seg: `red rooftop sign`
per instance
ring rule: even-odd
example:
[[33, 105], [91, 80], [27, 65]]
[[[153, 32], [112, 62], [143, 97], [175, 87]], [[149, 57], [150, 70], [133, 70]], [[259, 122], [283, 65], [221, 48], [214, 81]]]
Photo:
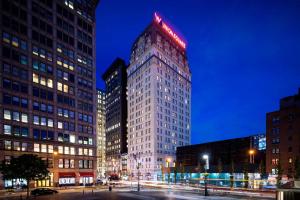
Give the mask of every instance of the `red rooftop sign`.
[[161, 17], [155, 12], [154, 15], [154, 21], [157, 23], [170, 35], [179, 45], [185, 49], [186, 47], [186, 43], [178, 37], [176, 33], [166, 24], [163, 22]]

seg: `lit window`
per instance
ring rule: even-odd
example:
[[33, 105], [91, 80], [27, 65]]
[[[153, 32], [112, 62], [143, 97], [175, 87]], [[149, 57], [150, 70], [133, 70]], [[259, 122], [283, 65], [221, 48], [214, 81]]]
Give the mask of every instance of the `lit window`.
[[47, 153], [47, 145], [45, 144], [41, 144], [41, 152], [46, 153]]
[[22, 143], [22, 147], [21, 151], [27, 151], [27, 143]]
[[4, 32], [3, 33], [2, 40], [7, 43], [10, 43], [10, 35], [8, 33]]
[[57, 129], [62, 129], [63, 127], [63, 123], [62, 122], [58, 122], [57, 127], [59, 128]]
[[70, 163], [70, 168], [74, 168], [75, 166], [75, 164], [73, 163], [75, 163], [73, 158], [72, 160], [71, 158]]
[[38, 56], [38, 48], [39, 47], [33, 46], [32, 54], [33, 52], [33, 54]]
[[84, 152], [83, 153], [84, 155], [88, 155], [88, 149], [86, 148], [83, 149]]
[[93, 150], [91, 149], [89, 149], [89, 156], [93, 156]]
[[64, 84], [63, 86], [64, 90], [63, 88], [64, 92], [68, 93], [68, 85]]
[[46, 54], [44, 49], [40, 49], [40, 57], [45, 58], [45, 54]]
[[40, 152], [40, 144], [38, 144], [34, 143], [34, 152]]
[[40, 77], [40, 84], [44, 86], [46, 86], [46, 81], [45, 77]]
[[58, 146], [58, 153], [63, 154], [63, 146]]
[[89, 141], [89, 145], [93, 145], [93, 139], [91, 138], [90, 137], [88, 143]]
[[12, 45], [16, 47], [20, 47], [19, 46], [18, 38], [14, 37], [12, 39]]
[[64, 152], [65, 154], [69, 154], [69, 147], [65, 146], [64, 148]]
[[48, 145], [48, 153], [53, 153], [53, 145]]
[[75, 148], [74, 147], [70, 147], [70, 153], [71, 155], [75, 155]]
[[33, 82], [35, 83], [39, 83], [39, 79], [37, 74], [33, 73]]
[[22, 113], [21, 116], [21, 121], [24, 123], [28, 123], [28, 115], [24, 113]]
[[62, 91], [63, 91], [63, 84], [59, 82], [57, 82], [57, 90]]
[[60, 57], [57, 58], [57, 63], [58, 65], [62, 65], [62, 61]]
[[70, 135], [70, 143], [75, 143], [75, 135]]
[[49, 88], [53, 88], [53, 83], [52, 79], [48, 79], [47, 81], [47, 85]]
[[292, 157], [291, 159], [290, 157], [288, 160], [289, 163], [292, 163], [293, 161]]
[[21, 150], [20, 143], [20, 142], [15, 141], [13, 144], [14, 150], [19, 151]]
[[38, 125], [39, 125], [39, 116], [33, 116], [33, 124]]
[[54, 125], [53, 119], [48, 119], [48, 127], [53, 127]]
[[11, 112], [8, 110], [4, 110], [4, 119], [11, 120]]
[[57, 44], [57, 52], [62, 53], [62, 48], [60, 44]]
[[6, 150], [11, 150], [12, 149], [12, 145], [11, 141], [5, 140], [4, 145]]
[[3, 129], [4, 134], [11, 135], [11, 130], [12, 132], [11, 127], [12, 129], [11, 125], [4, 125], [3, 127], [4, 131]]
[[39, 123], [43, 126], [46, 126], [47, 125], [47, 121], [45, 117], [41, 117], [41, 122]]
[[64, 164], [64, 168], [69, 168], [69, 159], [65, 159], [64, 161], [65, 163]]
[[83, 153], [82, 148], [78, 148], [78, 155], [82, 155]]
[[59, 168], [63, 168], [63, 159], [59, 159], [58, 166]]

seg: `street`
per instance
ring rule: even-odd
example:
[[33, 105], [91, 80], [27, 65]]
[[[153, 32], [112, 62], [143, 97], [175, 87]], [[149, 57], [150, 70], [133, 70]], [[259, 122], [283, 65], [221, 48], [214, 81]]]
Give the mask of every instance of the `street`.
[[[106, 189], [89, 189], [77, 188], [75, 189], [59, 190], [59, 194], [31, 197], [31, 199], [40, 200], [99, 200], [107, 200], [105, 199], [114, 200], [125, 200], [129, 199], [144, 200], [187, 200], [210, 199], [230, 200], [243, 199], [257, 199], [266, 200], [271, 198], [252, 196], [245, 195], [245, 196], [236, 195], [220, 193], [214, 193], [210, 192], [210, 196], [204, 197], [202, 192], [191, 192], [174, 190], [162, 189], [157, 189], [143, 188], [141, 192], [134, 191], [129, 188], [113, 188], [113, 191], [110, 192]], [[17, 200], [21, 199], [19, 194], [12, 196], [4, 196], [0, 197], [1, 200]], [[26, 196], [22, 196], [23, 199]]]

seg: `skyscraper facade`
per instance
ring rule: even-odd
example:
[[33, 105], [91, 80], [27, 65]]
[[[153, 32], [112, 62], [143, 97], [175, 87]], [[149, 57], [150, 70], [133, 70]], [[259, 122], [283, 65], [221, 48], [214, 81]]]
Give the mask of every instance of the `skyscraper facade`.
[[[84, 0], [80, 1], [70, 0], [2, 0], [1, 5], [1, 23], [0, 30], [1, 34], [0, 85], [0, 160], [10, 161], [12, 157], [30, 153], [38, 155], [47, 163], [50, 172], [49, 179], [38, 181], [31, 183], [40, 186], [48, 186], [69, 185], [90, 184], [94, 182], [96, 165], [96, 113], [95, 60], [95, 11], [98, 0]], [[10, 187], [14, 184], [28, 184], [23, 180], [1, 180], [0, 187]]]
[[103, 75], [102, 77], [105, 82], [106, 102], [105, 106], [106, 112], [106, 153], [107, 175], [116, 175], [120, 176], [126, 173], [122, 167], [122, 155], [127, 153], [127, 111], [126, 88], [127, 79], [126, 72], [126, 64], [124, 60], [117, 58], [110, 66]]
[[300, 88], [297, 94], [291, 96], [285, 97], [280, 100], [280, 106], [279, 110], [267, 113], [266, 118], [266, 132], [267, 140], [266, 163], [266, 168], [268, 173], [275, 175], [278, 173], [279, 165], [282, 170], [283, 168], [283, 175], [288, 175], [286, 176], [292, 177], [295, 172], [295, 168], [294, 164], [296, 159], [300, 160], [300, 132], [299, 134], [300, 126]]
[[140, 179], [158, 180], [161, 179], [161, 171], [162, 167], [169, 166], [175, 161], [177, 147], [191, 144], [190, 143], [191, 91], [191, 74], [187, 60], [186, 49], [186, 44], [162, 19], [156, 12], [154, 18], [150, 25], [141, 33], [132, 46], [130, 64], [127, 70], [128, 81], [127, 85], [128, 91], [128, 169], [133, 177], [137, 177], [140, 171]]
[[97, 89], [97, 178], [101, 178], [105, 177], [106, 167], [106, 160], [105, 156], [106, 146], [105, 124], [106, 119], [105, 118], [105, 93], [103, 90]]

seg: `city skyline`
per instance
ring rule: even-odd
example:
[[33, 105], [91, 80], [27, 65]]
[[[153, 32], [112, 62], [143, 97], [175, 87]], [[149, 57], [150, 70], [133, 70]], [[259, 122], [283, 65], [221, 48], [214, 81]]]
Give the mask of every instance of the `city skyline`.
[[[216, 7], [214, 3], [208, 3], [203, 1], [191, 2], [176, 7], [174, 2], [168, 4], [155, 1], [148, 1], [141, 3], [134, 1], [126, 2], [118, 1], [119, 6], [114, 6], [116, 2], [103, 1], [98, 7], [96, 12], [97, 18], [97, 88], [103, 88], [101, 77], [107, 66], [117, 57], [123, 57], [128, 64], [131, 45], [135, 38], [151, 20], [155, 11], [171, 22], [172, 28], [187, 41], [187, 53], [192, 73], [192, 136], [192, 144], [245, 136], [265, 132], [265, 117], [266, 113], [278, 108], [277, 101], [283, 96], [287, 96], [296, 92], [300, 86], [300, 82], [297, 78], [300, 72], [297, 68], [299, 60], [295, 57], [300, 48], [295, 45], [300, 41], [299, 35], [300, 29], [295, 20], [299, 14], [292, 4], [275, 3], [271, 4], [256, 1], [250, 6], [244, 2], [218, 2], [220, 6]], [[192, 11], [197, 8], [196, 14]]]

